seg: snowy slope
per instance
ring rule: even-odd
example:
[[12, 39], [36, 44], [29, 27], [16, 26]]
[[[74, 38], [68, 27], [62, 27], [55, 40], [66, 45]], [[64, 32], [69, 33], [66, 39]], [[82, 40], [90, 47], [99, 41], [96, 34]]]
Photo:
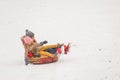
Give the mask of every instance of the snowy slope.
[[[0, 79], [3, 80], [120, 80], [120, 25], [119, 21], [120, 21], [120, 0], [33, 0], [0, 0], [0, 37], [1, 35], [0, 42], [1, 46], [0, 47]], [[25, 33], [25, 29], [28, 29], [32, 31], [36, 34], [35, 36], [38, 41], [48, 40], [49, 44], [59, 43], [63, 43], [72, 42], [71, 52], [67, 55], [61, 55], [59, 62], [49, 64], [41, 65], [34, 65], [30, 64], [27, 66], [24, 65], [24, 50], [20, 40], [20, 37]]]

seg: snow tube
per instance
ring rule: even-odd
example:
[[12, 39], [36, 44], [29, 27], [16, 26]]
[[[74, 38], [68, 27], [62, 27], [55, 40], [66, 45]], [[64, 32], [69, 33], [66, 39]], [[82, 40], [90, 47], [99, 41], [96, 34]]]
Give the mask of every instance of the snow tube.
[[52, 58], [51, 57], [45, 58], [30, 58], [29, 57], [28, 62], [29, 63], [25, 62], [26, 65], [30, 63], [35, 64], [43, 64], [56, 62], [58, 59], [57, 55], [56, 57]]

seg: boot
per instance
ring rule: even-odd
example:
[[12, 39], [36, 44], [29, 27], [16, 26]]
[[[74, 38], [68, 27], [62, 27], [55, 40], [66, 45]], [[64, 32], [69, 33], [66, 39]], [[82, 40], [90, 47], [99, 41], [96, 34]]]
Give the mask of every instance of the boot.
[[56, 52], [57, 54], [61, 54], [62, 52], [61, 48], [57, 48]]
[[70, 43], [67, 44], [69, 45], [64, 45], [64, 54], [67, 54], [69, 51], [70, 47]]
[[28, 65], [29, 63], [28, 58], [25, 58], [25, 65]]

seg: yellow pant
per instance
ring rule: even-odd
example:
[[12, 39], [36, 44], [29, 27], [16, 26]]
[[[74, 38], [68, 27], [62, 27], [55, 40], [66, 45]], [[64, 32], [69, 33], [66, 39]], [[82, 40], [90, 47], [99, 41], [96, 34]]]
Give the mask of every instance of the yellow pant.
[[49, 52], [45, 51], [46, 49], [51, 48], [57, 48], [57, 45], [48, 45], [46, 46], [42, 46], [39, 52], [39, 53], [41, 56], [41, 58], [54, 57], [55, 57], [55, 55]]

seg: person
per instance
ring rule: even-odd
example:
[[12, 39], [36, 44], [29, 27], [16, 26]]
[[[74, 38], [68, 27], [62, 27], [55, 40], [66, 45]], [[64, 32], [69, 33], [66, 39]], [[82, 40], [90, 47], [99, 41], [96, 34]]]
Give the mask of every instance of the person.
[[30, 31], [27, 29], [26, 31], [26, 35], [24, 35], [21, 39], [23, 42], [24, 47], [25, 45], [26, 51], [25, 50], [26, 55], [24, 56], [29, 57], [38, 57], [42, 58], [51, 57], [55, 57], [56, 55], [57, 49], [61, 47], [62, 46], [64, 45], [62, 44], [47, 45], [43, 46], [45, 44], [49, 42], [45, 40], [39, 43], [35, 40], [34, 33]]

